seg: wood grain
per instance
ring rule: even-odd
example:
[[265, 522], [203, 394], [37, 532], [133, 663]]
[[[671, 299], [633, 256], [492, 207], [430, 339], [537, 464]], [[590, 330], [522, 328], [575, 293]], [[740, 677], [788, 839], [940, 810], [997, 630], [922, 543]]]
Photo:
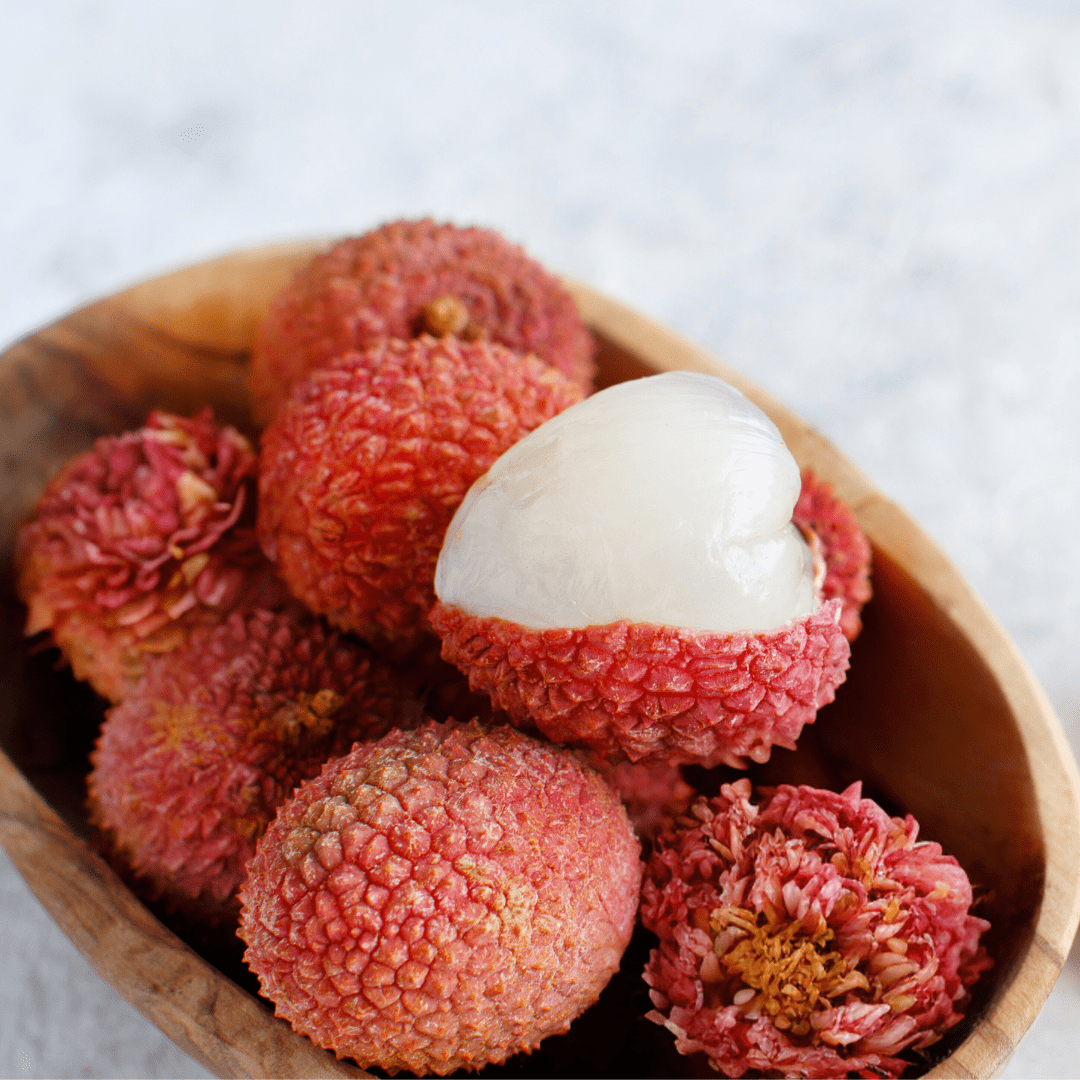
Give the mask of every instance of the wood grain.
[[[813, 467], [852, 505], [875, 550], [875, 596], [854, 649], [849, 680], [793, 752], [776, 751], [768, 764], [751, 771], [754, 781], [844, 784], [858, 778], [892, 810], [915, 813], [928, 837], [956, 855], [985, 894], [982, 910], [994, 925], [988, 941], [996, 966], [979, 985], [968, 1019], [934, 1050], [926, 1076], [989, 1076], [999, 1071], [1035, 1017], [1064, 962], [1080, 916], [1080, 778], [1056, 718], [1017, 651], [979, 599], [917, 525], [832, 446], [781, 404], [698, 347], [583, 285], [568, 285], [600, 344], [601, 385], [665, 370], [686, 369], [717, 373], [740, 388], [774, 418], [800, 465]], [[16, 530], [56, 468], [99, 436], [138, 425], [153, 405], [184, 412], [212, 403], [218, 415], [248, 429], [246, 362], [252, 336], [275, 292], [321, 244], [301, 243], [230, 256], [155, 279], [76, 311], [10, 347], [0, 358], [0, 628], [4, 667], [0, 671], [0, 840], [38, 898], [96, 969], [181, 1048], [221, 1076], [367, 1076], [299, 1038], [264, 1005], [181, 940], [142, 905], [84, 840], [83, 781], [100, 705], [80, 687], [60, 683], [19, 642], [22, 613], [11, 592], [10, 555]], [[572, 1042], [550, 1074], [585, 1062]], [[647, 1058], [663, 1076], [687, 1061]]]

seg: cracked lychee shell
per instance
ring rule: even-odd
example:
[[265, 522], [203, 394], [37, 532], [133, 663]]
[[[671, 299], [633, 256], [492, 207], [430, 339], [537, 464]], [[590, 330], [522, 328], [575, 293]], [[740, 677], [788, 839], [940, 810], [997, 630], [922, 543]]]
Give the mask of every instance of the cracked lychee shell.
[[314, 777], [326, 761], [349, 750], [355, 741], [378, 738], [392, 725], [416, 724], [422, 711], [394, 673], [365, 647], [324, 626], [321, 621], [293, 606], [277, 613], [259, 610], [233, 614], [220, 626], [198, 629], [184, 647], [156, 661], [123, 703], [109, 711], [91, 759], [93, 768], [88, 781], [90, 822], [99, 829], [114, 860], [136, 879], [142, 892], [213, 919], [236, 911], [235, 893], [258, 839], [281, 804], [303, 780]]
[[832, 700], [848, 669], [849, 647], [839, 623], [840, 600], [824, 602], [818, 611], [770, 633], [713, 634], [667, 626], [625, 622], [579, 629], [533, 630], [505, 620], [470, 616], [456, 608], [436, 603], [430, 621], [443, 638], [443, 657], [468, 673], [471, 689], [487, 693], [514, 724], [535, 724], [549, 739], [587, 747], [606, 759], [656, 765], [686, 763], [746, 768], [746, 760], [767, 761], [774, 745], [793, 749], [804, 725], [813, 722], [819, 709]]
[[477, 1069], [534, 1048], [589, 1007], [617, 969], [635, 922], [640, 881], [639, 849], [621, 804], [600, 777], [572, 754], [511, 729], [449, 723], [390, 734], [331, 763], [284, 806], [261, 841], [240, 894], [243, 906], [239, 933], [248, 946], [245, 958], [279, 1015], [317, 1044], [367, 1066], [443, 1075], [460, 1068]]
[[257, 459], [248, 441], [231, 427], [216, 425], [208, 408], [189, 419], [154, 410], [141, 430], [98, 439], [93, 449], [68, 462], [44, 490], [32, 521], [17, 536], [18, 593], [28, 606], [27, 635], [48, 631], [77, 676], [113, 702], [121, 700], [140, 678], [152, 658], [183, 645], [196, 627], [215, 624], [240, 606], [277, 606], [286, 593], [259, 549], [254, 528]]
[[873, 593], [870, 580], [871, 562], [871, 548], [853, 513], [846, 503], [836, 495], [831, 486], [807, 469], [801, 473], [801, 491], [792, 516], [795, 523], [812, 533], [820, 546], [825, 569], [822, 591], [824, 599], [838, 599], [843, 603], [839, 623], [850, 643], [861, 633], [861, 610]]
[[343, 239], [302, 269], [278, 297], [258, 333], [253, 352], [251, 385], [257, 417], [268, 423], [293, 383], [344, 352], [365, 349], [385, 337], [408, 339], [423, 333], [496, 341], [519, 353], [534, 353], [564, 373], [586, 393], [591, 389], [595, 345], [562, 283], [520, 249], [490, 230], [441, 224], [426, 220], [392, 222], [357, 238]]
[[364, 353], [347, 354], [298, 385], [263, 436], [260, 478], [259, 535], [266, 552], [295, 596], [335, 625], [372, 641], [408, 647], [430, 632], [425, 616], [434, 600], [432, 582], [446, 527], [471, 484], [513, 443], [582, 395], [559, 371], [530, 356], [517, 356], [498, 344], [424, 337], [411, 341], [385, 340]]

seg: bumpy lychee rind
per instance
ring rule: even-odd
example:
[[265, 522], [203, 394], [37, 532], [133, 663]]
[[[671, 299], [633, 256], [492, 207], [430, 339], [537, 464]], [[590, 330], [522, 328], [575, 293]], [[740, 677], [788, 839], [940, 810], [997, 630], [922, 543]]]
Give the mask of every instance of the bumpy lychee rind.
[[620, 803], [601, 778], [572, 754], [507, 727], [447, 724], [390, 734], [331, 763], [284, 806], [260, 843], [241, 893], [240, 934], [248, 946], [245, 957], [280, 1016], [317, 1044], [367, 1066], [443, 1075], [460, 1068], [477, 1069], [535, 1047], [547, 1036], [562, 1031], [595, 1000], [616, 969], [634, 927], [640, 883], [639, 848]]
[[699, 798], [688, 813], [657, 839], [643, 882], [641, 915], [644, 925], [660, 939], [644, 972], [656, 1010], [648, 1017], [674, 1033], [680, 1053], [706, 1052], [714, 1069], [732, 1078], [749, 1072], [810, 1078], [901, 1075], [910, 1064], [898, 1054], [931, 1045], [962, 1019], [972, 985], [992, 963], [979, 940], [990, 924], [971, 913], [973, 889], [964, 869], [936, 843], [917, 841], [919, 826], [913, 817], [892, 818], [854, 784], [842, 793], [789, 784], [764, 793], [756, 806], [749, 780], [723, 787], [714, 799]]
[[429, 618], [443, 640], [443, 656], [468, 674], [472, 689], [487, 692], [515, 724], [531, 719], [544, 734], [556, 741], [586, 746], [609, 760], [659, 764], [690, 763], [746, 767], [746, 760], [767, 761], [774, 745], [792, 748], [803, 726], [814, 721], [818, 708], [831, 701], [846, 675], [850, 649], [839, 623], [840, 600], [831, 600], [803, 619], [795, 619], [772, 632], [724, 634], [629, 622], [575, 629], [537, 630], [496, 618], [473, 617], [456, 607], [436, 603]]
[[870, 581], [871, 561], [871, 547], [849, 507], [834, 492], [830, 485], [817, 478], [811, 470], [803, 470], [801, 476], [801, 492], [791, 518], [798, 525], [813, 532], [820, 543], [826, 571], [821, 593], [825, 599], [841, 599], [843, 606], [839, 623], [849, 641], [854, 641], [861, 630], [861, 609], [873, 594]]
[[257, 841], [277, 808], [303, 780], [316, 776], [324, 762], [349, 750], [355, 741], [377, 738], [393, 724], [419, 723], [422, 711], [389, 668], [363, 646], [325, 628], [320, 621], [294, 607], [281, 612], [254, 611], [233, 614], [219, 627], [198, 629], [186, 646], [155, 662], [123, 703], [109, 712], [92, 757], [93, 770], [88, 780], [90, 820], [106, 837], [111, 855], [150, 893], [210, 916], [235, 910], [234, 894]]
[[438, 555], [450, 520], [472, 483], [515, 441], [581, 397], [581, 392], [555, 369], [530, 356], [519, 356], [496, 344], [424, 337], [411, 341], [385, 340], [362, 354], [347, 354], [300, 383], [263, 436], [260, 478], [259, 538], [295, 596], [335, 625], [378, 643], [415, 644], [428, 631], [426, 614], [434, 600], [433, 582]]
[[633, 764], [628, 762], [610, 763], [587, 751], [580, 751], [619, 796], [637, 835], [643, 839], [651, 841], [665, 826], [683, 813], [695, 796], [695, 790], [685, 782], [677, 766]]
[[490, 230], [460, 227], [425, 220], [392, 222], [357, 238], [344, 239], [302, 269], [278, 297], [258, 333], [253, 352], [251, 386], [257, 416], [265, 423], [271, 419], [292, 383], [346, 351], [363, 350], [385, 337], [412, 338], [425, 330], [424, 311], [429, 302], [452, 296], [467, 311], [467, 322], [458, 335], [487, 338], [522, 353], [534, 353], [563, 372], [586, 393], [592, 388], [594, 342], [580, 318], [574, 302], [558, 280], [517, 247]]
[[94, 448], [69, 462], [44, 490], [33, 521], [19, 533], [16, 554], [19, 594], [28, 606], [27, 635], [48, 630], [80, 679], [88, 680], [101, 695], [118, 702], [136, 683], [153, 657], [181, 646], [197, 626], [219, 623], [229, 611], [244, 605], [276, 606], [286, 595], [259, 549], [254, 530], [256, 457], [248, 441], [232, 428], [216, 425], [208, 408], [190, 420], [155, 410], [141, 430], [98, 439]]

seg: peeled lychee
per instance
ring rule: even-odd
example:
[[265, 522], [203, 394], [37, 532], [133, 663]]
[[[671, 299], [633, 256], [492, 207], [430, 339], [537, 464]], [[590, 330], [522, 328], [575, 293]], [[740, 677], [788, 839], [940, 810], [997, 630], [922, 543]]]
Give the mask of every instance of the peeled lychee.
[[592, 388], [594, 343], [562, 284], [520, 249], [490, 230], [439, 224], [426, 220], [392, 222], [360, 237], [342, 240], [303, 269], [277, 298], [258, 334], [253, 352], [251, 386], [257, 417], [268, 423], [295, 381], [344, 352], [365, 349], [386, 337], [406, 339], [425, 333], [495, 341], [521, 353], [534, 353], [563, 372], [585, 392]]
[[219, 627], [197, 629], [188, 645], [155, 662], [124, 702], [109, 712], [93, 755], [89, 787], [90, 821], [107, 836], [111, 852], [147, 891], [209, 915], [235, 909], [233, 897], [260, 836], [276, 810], [301, 782], [316, 775], [327, 760], [348, 751], [355, 741], [380, 737], [390, 726], [420, 722], [421, 708], [402, 688], [394, 674], [363, 646], [327, 629], [316, 618], [291, 607], [277, 614], [264, 611], [235, 612]]
[[261, 841], [240, 894], [243, 906], [239, 933], [248, 946], [245, 958], [279, 1015], [317, 1044], [369, 1067], [444, 1075], [459, 1068], [477, 1069], [535, 1047], [547, 1036], [565, 1030], [597, 997], [618, 967], [635, 922], [640, 882], [639, 848], [619, 801], [599, 776], [570, 753], [514, 730], [448, 723], [390, 734], [331, 763], [284, 806]]
[[155, 410], [141, 430], [98, 439], [93, 449], [67, 463], [45, 489], [32, 522], [19, 533], [16, 555], [19, 594], [28, 606], [27, 635], [49, 630], [78, 678], [88, 680], [100, 694], [118, 702], [135, 684], [152, 658], [183, 645], [195, 627], [218, 623], [233, 609], [246, 605], [276, 606], [286, 594], [258, 547], [254, 527], [256, 457], [249, 443], [235, 429], [216, 425], [208, 408], [189, 420]]
[[385, 340], [362, 354], [348, 354], [300, 383], [263, 436], [260, 481], [259, 535], [265, 550], [296, 597], [334, 624], [378, 643], [415, 644], [427, 630], [426, 614], [434, 600], [432, 581], [445, 530], [470, 485], [506, 450], [529, 431], [581, 397], [581, 392], [555, 369], [530, 356], [518, 356], [497, 344], [425, 337], [411, 341]]
[[713, 376], [675, 372], [614, 386], [567, 410], [513, 447], [472, 487], [447, 532], [434, 583], [439, 600], [429, 617], [444, 641], [443, 656], [468, 673], [473, 689], [486, 691], [516, 724], [528, 717], [551, 739], [585, 745], [608, 759], [650, 763], [745, 764], [745, 757], [764, 762], [775, 744], [789, 747], [844, 680], [850, 648], [839, 623], [841, 600], [823, 600], [815, 586], [815, 559], [791, 516], [801, 489], [799, 471], [771, 420], [737, 391]]

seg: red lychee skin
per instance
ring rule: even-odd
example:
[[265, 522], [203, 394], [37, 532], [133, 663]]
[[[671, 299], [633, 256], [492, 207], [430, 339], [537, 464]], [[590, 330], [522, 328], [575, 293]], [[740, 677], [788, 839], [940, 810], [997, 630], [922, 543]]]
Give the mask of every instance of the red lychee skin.
[[450, 723], [390, 734], [328, 765], [282, 809], [260, 843], [241, 893], [240, 935], [248, 945], [245, 957], [280, 1016], [319, 1045], [367, 1066], [443, 1075], [459, 1068], [475, 1069], [534, 1048], [548, 1035], [562, 1031], [595, 1000], [618, 966], [634, 927], [640, 883], [639, 847], [619, 801], [598, 775], [567, 752], [513, 730]]
[[531, 430], [581, 398], [581, 392], [558, 371], [533, 357], [517, 356], [498, 344], [425, 336], [412, 341], [385, 340], [363, 354], [347, 354], [298, 385], [262, 438], [258, 529], [263, 547], [296, 597], [334, 624], [379, 644], [416, 645], [429, 630], [425, 614], [434, 601], [433, 582], [438, 555], [451, 518], [471, 485], [502, 453]]
[[232, 428], [216, 425], [208, 408], [189, 420], [155, 410], [141, 430], [98, 439], [94, 448], [66, 464], [41, 495], [34, 520], [21, 531], [17, 540], [18, 592], [28, 606], [27, 635], [49, 630], [79, 679], [88, 680], [100, 695], [120, 701], [140, 678], [151, 658], [181, 646], [197, 626], [219, 623], [230, 611], [242, 606], [278, 606], [287, 595], [258, 547], [254, 527], [256, 457], [248, 441]]
[[873, 594], [870, 582], [871, 549], [851, 510], [834, 492], [830, 485], [818, 479], [812, 471], [803, 469], [801, 493], [793, 512], [793, 521], [801, 527], [811, 530], [819, 539], [826, 568], [822, 594], [825, 599], [840, 599], [843, 605], [840, 624], [849, 642], [853, 642], [861, 630], [860, 610]]
[[236, 911], [235, 893], [258, 839], [277, 808], [303, 780], [316, 776], [324, 762], [347, 751], [358, 740], [377, 738], [393, 724], [416, 724], [422, 717], [420, 706], [402, 688], [396, 676], [365, 647], [325, 628], [321, 621], [293, 606], [279, 613], [256, 611], [234, 613], [219, 627], [197, 629], [188, 645], [155, 662], [122, 704], [109, 711], [93, 755], [89, 787], [90, 822], [105, 833], [112, 853], [146, 891], [207, 915]]
[[465, 335], [478, 335], [522, 353], [534, 353], [563, 372], [587, 394], [592, 387], [594, 342], [581, 320], [573, 301], [559, 281], [519, 248], [488, 229], [458, 227], [426, 220], [392, 222], [360, 237], [342, 240], [299, 272], [277, 299], [258, 333], [252, 355], [251, 386], [256, 415], [264, 424], [271, 419], [293, 383], [344, 352], [366, 349], [384, 337], [411, 338], [422, 332], [424, 307], [438, 297], [453, 296], [466, 306], [470, 321]]
[[595, 768], [621, 799], [636, 834], [644, 840], [652, 841], [665, 826], [684, 812], [696, 794], [695, 789], [684, 781], [678, 767], [670, 765], [648, 765], [623, 762], [612, 764], [587, 751], [582, 751], [588, 764]]
[[498, 618], [473, 617], [455, 606], [435, 604], [429, 619], [443, 640], [443, 657], [467, 673], [473, 690], [487, 692], [515, 725], [529, 718], [554, 741], [586, 746], [608, 760], [660, 764], [690, 763], [746, 767], [745, 757], [760, 762], [768, 760], [773, 744], [792, 749], [803, 725], [814, 721], [818, 708], [833, 700], [836, 688], [846, 677], [850, 647], [839, 625], [840, 600], [824, 602], [816, 612], [767, 633], [713, 633], [627, 621], [577, 629], [532, 629]]

